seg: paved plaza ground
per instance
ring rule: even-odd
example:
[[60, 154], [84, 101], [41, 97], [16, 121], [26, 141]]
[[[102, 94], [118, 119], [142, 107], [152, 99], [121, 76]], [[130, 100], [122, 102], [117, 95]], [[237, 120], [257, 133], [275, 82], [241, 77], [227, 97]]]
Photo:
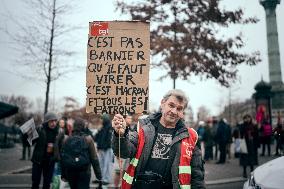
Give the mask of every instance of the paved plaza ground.
[[[23, 161], [19, 160], [21, 157], [21, 144], [16, 144], [15, 148], [1, 149], [0, 154], [0, 188], [30, 188], [31, 184], [31, 162], [28, 160]], [[247, 179], [242, 178], [242, 167], [239, 166], [239, 159], [231, 157], [233, 158], [227, 160], [226, 164], [215, 164], [216, 160], [214, 160], [205, 163], [205, 180], [207, 185], [212, 187], [214, 185], [224, 184], [238, 182], [243, 182]], [[276, 157], [273, 156], [269, 157], [265, 156], [263, 157], [259, 157], [259, 163], [262, 164]], [[96, 185], [92, 184], [91, 185], [92, 188], [95, 188]], [[274, 146], [272, 146], [272, 153], [274, 150]], [[113, 187], [109, 184], [109, 188]]]

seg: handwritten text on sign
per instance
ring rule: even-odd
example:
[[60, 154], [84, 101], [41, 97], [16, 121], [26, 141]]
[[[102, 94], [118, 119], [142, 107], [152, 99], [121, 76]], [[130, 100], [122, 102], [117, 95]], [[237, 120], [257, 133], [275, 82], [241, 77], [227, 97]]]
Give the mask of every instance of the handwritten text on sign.
[[87, 112], [116, 114], [119, 113], [124, 115], [128, 113], [140, 113], [148, 110], [148, 102], [149, 90], [148, 86], [149, 74], [150, 48], [149, 23], [141, 22], [123, 22], [116, 21], [112, 22], [94, 22], [90, 23], [90, 34], [88, 40], [88, 50], [87, 81], [87, 99], [86, 110]]

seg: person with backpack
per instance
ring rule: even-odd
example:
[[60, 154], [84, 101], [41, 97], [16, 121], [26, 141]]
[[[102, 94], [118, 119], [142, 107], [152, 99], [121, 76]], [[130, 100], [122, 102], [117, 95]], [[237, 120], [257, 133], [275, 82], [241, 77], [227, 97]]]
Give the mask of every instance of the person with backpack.
[[67, 124], [67, 118], [65, 117], [63, 117], [59, 119], [58, 123], [59, 133], [56, 140], [55, 147], [55, 151], [57, 163], [56, 161], [55, 165], [51, 186], [52, 189], [59, 189], [63, 187], [68, 187], [69, 185], [63, 181], [61, 179], [61, 164], [59, 160], [60, 160], [60, 152], [62, 148], [62, 144], [65, 137], [66, 136], [64, 135], [69, 136], [72, 134], [69, 129], [68, 131]]
[[[91, 136], [84, 133], [85, 127], [85, 123], [83, 119], [77, 118], [74, 123], [73, 128], [72, 135], [64, 139], [61, 151], [60, 158], [61, 156], [62, 180], [68, 180], [71, 189], [89, 189], [89, 187], [91, 176], [91, 164], [95, 174], [99, 182], [102, 178], [99, 161], [93, 140]], [[101, 182], [100, 185], [101, 188]]]

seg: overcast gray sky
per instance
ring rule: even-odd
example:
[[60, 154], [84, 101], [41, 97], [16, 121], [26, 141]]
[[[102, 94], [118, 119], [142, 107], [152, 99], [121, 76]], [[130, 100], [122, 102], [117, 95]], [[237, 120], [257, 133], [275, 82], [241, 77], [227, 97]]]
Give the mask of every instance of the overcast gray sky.
[[[246, 45], [243, 51], [260, 51], [262, 60], [260, 64], [254, 67], [244, 66], [239, 67], [240, 82], [236, 83], [232, 88], [233, 93], [232, 100], [243, 100], [251, 97], [254, 91], [253, 87], [263, 76], [264, 80], [268, 81], [268, 69], [267, 46], [266, 36], [265, 13], [263, 7], [260, 5], [258, 0], [240, 0], [236, 1], [230, 0], [222, 0], [221, 7], [231, 10], [240, 7], [244, 8], [245, 16], [257, 16], [260, 20], [257, 24], [245, 25], [238, 25], [222, 31], [226, 36], [236, 32], [242, 31]], [[14, 95], [23, 95], [33, 99], [40, 98], [44, 99], [45, 87], [43, 83], [35, 81], [28, 81], [13, 73], [13, 70], [18, 69], [13, 62], [17, 55], [9, 48], [8, 39], [4, 35], [0, 35], [0, 94]], [[107, 21], [116, 20], [126, 20], [127, 16], [122, 16], [114, 10], [113, 0], [106, 0], [102, 1], [96, 0], [82, 0], [77, 10], [77, 13], [70, 17], [67, 22], [71, 20], [74, 24], [82, 26], [84, 29], [76, 33], [78, 42], [73, 44], [79, 53], [75, 58], [77, 63], [83, 66], [86, 66], [86, 49], [89, 21], [103, 20]], [[177, 88], [184, 90], [188, 95], [195, 114], [199, 106], [204, 105], [210, 109], [212, 114], [217, 114], [224, 105], [228, 104], [228, 89], [221, 87], [216, 81], [212, 80], [200, 81], [200, 78], [192, 78], [191, 81], [186, 81], [178, 80], [176, 84]], [[77, 72], [68, 74], [68, 76], [57, 81], [52, 84], [50, 96], [51, 100], [55, 99], [57, 103], [65, 96], [74, 96], [79, 102], [82, 107], [85, 103], [86, 96], [85, 83], [85, 70], [83, 69]], [[161, 82], [156, 80], [161, 76], [161, 72], [151, 68], [150, 75], [150, 109], [155, 109], [157, 108], [164, 93], [172, 88], [172, 80], [166, 79]], [[283, 77], [284, 47], [284, 1], [276, 9], [277, 15], [278, 31], [282, 68], [282, 75]], [[8, 10], [13, 14], [21, 18], [28, 10], [24, 9], [20, 1], [16, 0], [0, 0], [0, 15], [4, 13]], [[9, 20], [4, 20], [0, 16], [0, 24], [6, 23], [13, 28], [13, 23]]]

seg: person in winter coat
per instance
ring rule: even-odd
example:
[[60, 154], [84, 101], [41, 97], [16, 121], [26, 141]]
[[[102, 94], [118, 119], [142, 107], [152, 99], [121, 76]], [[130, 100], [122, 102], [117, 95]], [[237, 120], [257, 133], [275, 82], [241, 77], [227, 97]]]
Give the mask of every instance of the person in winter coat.
[[[73, 127], [72, 136], [66, 138], [65, 136], [62, 147], [63, 151], [62, 150], [61, 155], [62, 157], [65, 149], [70, 151], [70, 149], [67, 149], [66, 144], [67, 146], [67, 141], [71, 139], [71, 137], [81, 137], [85, 140], [86, 147], [88, 154], [88, 159], [90, 160], [89, 164], [85, 167], [78, 169], [67, 167], [66, 162], [65, 164], [63, 160], [63, 156], [61, 160], [61, 164], [62, 174], [61, 176], [63, 180], [67, 180], [69, 184], [71, 189], [88, 189], [89, 187], [91, 176], [91, 165], [92, 165], [95, 175], [99, 181], [100, 180], [103, 179], [102, 178], [99, 160], [97, 154], [92, 136], [88, 135], [85, 134], [85, 123], [83, 119], [79, 118], [75, 119]], [[82, 147], [81, 150], [85, 150]]]
[[138, 132], [128, 132], [123, 116], [119, 114], [115, 115], [112, 121], [112, 125], [115, 131], [113, 137], [113, 148], [115, 155], [124, 158], [131, 158], [130, 164], [123, 176], [121, 188], [126, 189], [140, 189], [138, 188], [148, 189], [152, 188], [159, 189], [175, 189], [180, 188], [205, 189], [204, 176], [204, 168], [200, 150], [197, 144], [198, 136], [195, 130], [186, 126], [182, 120], [184, 116], [184, 111], [187, 106], [188, 100], [184, 93], [180, 90], [171, 90], [162, 99], [159, 112], [139, 119], [137, 126]]
[[205, 122], [203, 121], [199, 121], [198, 126], [197, 132], [199, 137], [199, 141], [202, 142], [204, 141], [204, 137], [205, 127]]
[[44, 117], [44, 121], [41, 127], [39, 127], [37, 131], [39, 136], [38, 138], [33, 141], [33, 143], [35, 143], [33, 154], [31, 159], [32, 163], [32, 189], [38, 189], [39, 187], [40, 182], [41, 178], [41, 175], [43, 175], [43, 189], [49, 189], [53, 174], [56, 157], [59, 155], [55, 153], [55, 147], [56, 139], [59, 133], [58, 130], [59, 130], [57, 124], [57, 115], [51, 112], [47, 112]]
[[214, 157], [214, 159], [218, 160], [217, 159], [219, 149], [217, 140], [216, 136], [218, 128], [218, 121], [217, 117], [213, 116], [212, 118], [213, 120], [212, 133], [214, 142], [213, 147], [214, 153], [213, 151]]
[[112, 175], [112, 169], [114, 157], [113, 152], [111, 146], [112, 131], [113, 131], [110, 118], [108, 114], [103, 114], [101, 118], [102, 118], [102, 127], [98, 132], [95, 137], [95, 142], [97, 143], [98, 155], [102, 172], [102, 184], [105, 185], [109, 184], [112, 180], [111, 181]]
[[198, 142], [200, 145], [201, 152], [202, 154], [202, 158], [204, 158], [205, 151], [204, 140], [205, 124], [205, 122], [203, 121], [199, 121], [198, 123], [198, 127], [196, 131], [197, 131], [198, 137]]
[[217, 131], [216, 136], [216, 140], [218, 144], [220, 153], [219, 161], [215, 163], [220, 164], [224, 164], [226, 161], [226, 147], [229, 142], [230, 142], [231, 134], [231, 130], [229, 125], [227, 124], [225, 119], [221, 119], [219, 122]]
[[241, 153], [240, 156], [240, 165], [243, 166], [243, 177], [246, 178], [247, 178], [247, 174], [246, 169], [247, 166], [250, 166], [250, 170], [253, 171], [254, 166], [257, 165], [258, 165], [258, 155], [257, 151], [259, 143], [259, 141], [258, 130], [257, 125], [253, 124], [251, 115], [248, 115], [248, 114], [243, 117], [243, 124], [241, 124], [239, 128], [240, 130], [240, 138], [244, 138], [246, 142], [248, 154]]
[[268, 156], [272, 155], [271, 154], [271, 143], [272, 131], [272, 127], [268, 118], [265, 118], [263, 122], [260, 129], [261, 133], [262, 137], [261, 135], [262, 147], [262, 152], [261, 156], [264, 156], [265, 154], [265, 149], [267, 145]]
[[214, 141], [213, 137], [214, 138], [212, 133], [212, 129], [213, 125], [212, 120], [208, 119], [206, 124], [204, 133], [203, 138], [205, 150], [204, 160], [206, 161], [213, 160], [213, 149]]
[[30, 159], [31, 153], [31, 147], [27, 139], [28, 139], [28, 135], [26, 134], [21, 134], [22, 146], [22, 156], [20, 160], [26, 160], [26, 151], [27, 153], [27, 158]]
[[283, 128], [282, 123], [278, 122], [277, 127], [273, 129], [273, 132], [276, 140], [275, 155], [276, 156], [281, 155], [283, 151], [283, 144], [284, 132]]

